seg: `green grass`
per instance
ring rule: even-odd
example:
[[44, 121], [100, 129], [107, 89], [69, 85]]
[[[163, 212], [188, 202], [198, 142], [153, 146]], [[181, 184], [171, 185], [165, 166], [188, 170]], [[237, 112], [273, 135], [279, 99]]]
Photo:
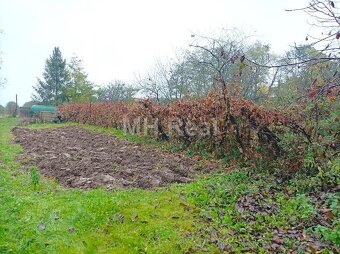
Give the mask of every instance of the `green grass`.
[[[137, 189], [106, 191], [102, 189], [87, 191], [64, 189], [52, 180], [41, 177], [38, 171], [33, 166], [27, 174], [21, 170], [21, 165], [14, 159], [23, 149], [18, 145], [12, 145], [10, 129], [15, 126], [16, 120], [7, 118], [0, 121], [0, 253], [217, 253], [221, 253], [222, 248], [227, 252], [244, 253], [268, 253], [264, 246], [270, 246], [274, 229], [288, 229], [300, 225], [305, 229], [315, 232], [335, 246], [339, 239], [339, 197], [338, 193], [328, 194], [325, 198], [337, 218], [331, 228], [315, 225], [317, 210], [314, 200], [300, 191], [288, 192], [300, 182], [282, 183], [262, 170], [241, 169], [232, 173], [215, 173], [203, 176], [190, 184], [182, 185], [175, 184], [169, 187], [155, 190], [141, 190]], [[80, 126], [93, 131], [116, 136], [136, 143], [163, 148], [165, 144], [145, 137], [139, 137], [116, 130], [112, 130], [85, 125]], [[27, 128], [45, 128], [67, 126], [76, 124], [34, 124]], [[285, 252], [293, 246], [298, 245], [300, 241], [288, 240], [283, 243]], [[255, 204], [263, 213], [249, 209]], [[247, 206], [240, 207], [241, 202]]]
[[180, 186], [152, 191], [142, 190], [119, 190], [108, 192], [99, 188], [91, 191], [71, 190], [65, 190], [51, 180], [42, 178], [38, 180], [37, 172], [33, 169], [27, 174], [20, 169], [20, 164], [14, 159], [22, 150], [21, 146], [10, 144], [10, 130], [15, 124], [15, 119], [0, 119], [0, 200], [1, 204], [0, 215], [0, 253], [144, 253], [182, 253], [193, 244], [182, 235], [193, 230], [194, 214], [191, 207], [180, 195]]

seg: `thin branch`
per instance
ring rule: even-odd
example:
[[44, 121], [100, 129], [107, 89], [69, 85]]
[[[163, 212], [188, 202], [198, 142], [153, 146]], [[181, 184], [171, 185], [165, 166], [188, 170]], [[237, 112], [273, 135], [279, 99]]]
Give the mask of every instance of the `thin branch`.
[[309, 59], [293, 63], [289, 63], [274, 65], [266, 65], [260, 64], [256, 62], [249, 59], [250, 58], [246, 58], [244, 59], [251, 63], [258, 66], [266, 68], [277, 68], [290, 66], [294, 66], [304, 64], [311, 62], [315, 62], [314, 64], [322, 63], [325, 62], [335, 60], [339, 60], [339, 58], [334, 57], [320, 57], [322, 58], [313, 59]]
[[203, 46], [190, 44], [189, 46], [192, 47], [199, 48], [204, 50], [212, 55], [215, 59], [219, 59], [219, 57], [215, 55], [212, 51], [204, 47]]

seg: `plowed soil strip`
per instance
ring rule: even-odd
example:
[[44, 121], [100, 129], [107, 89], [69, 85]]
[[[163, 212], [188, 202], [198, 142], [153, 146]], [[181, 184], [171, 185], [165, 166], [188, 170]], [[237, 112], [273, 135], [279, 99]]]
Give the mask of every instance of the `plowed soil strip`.
[[120, 187], [126, 187], [149, 188], [165, 186], [175, 182], [182, 183], [190, 182], [198, 172], [194, 168], [196, 161], [179, 155], [167, 153], [138, 145], [106, 135], [89, 131], [78, 127], [59, 127], [61, 128], [35, 130], [23, 128], [14, 128], [13, 133], [15, 137], [14, 141], [24, 147], [24, 153], [20, 156], [21, 161], [26, 163], [26, 167], [30, 165], [35, 165], [44, 176], [56, 178], [60, 184], [69, 187], [76, 187], [87, 189], [99, 186], [103, 186], [109, 189]]

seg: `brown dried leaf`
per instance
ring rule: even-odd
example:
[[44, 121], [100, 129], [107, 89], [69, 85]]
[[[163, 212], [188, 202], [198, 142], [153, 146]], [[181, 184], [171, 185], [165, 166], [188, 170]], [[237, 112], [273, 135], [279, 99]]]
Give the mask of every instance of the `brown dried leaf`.
[[334, 219], [335, 215], [333, 213], [331, 209], [327, 209], [329, 210], [324, 211], [324, 214], [327, 218]]
[[274, 236], [272, 240], [274, 243], [282, 245], [280, 244], [283, 244], [284, 240], [283, 242], [283, 239], [277, 236]]

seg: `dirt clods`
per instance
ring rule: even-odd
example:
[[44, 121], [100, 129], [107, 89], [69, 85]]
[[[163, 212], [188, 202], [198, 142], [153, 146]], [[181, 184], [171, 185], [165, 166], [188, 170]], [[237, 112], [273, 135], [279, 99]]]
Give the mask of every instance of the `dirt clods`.
[[50, 129], [41, 129], [37, 130], [16, 127], [12, 130], [15, 137], [14, 142], [21, 144], [24, 149], [24, 153], [19, 157], [26, 167], [34, 164], [44, 176], [56, 178], [59, 183], [67, 187], [78, 187], [83, 189], [87, 189], [99, 186], [103, 186], [108, 189], [129, 187], [148, 188], [166, 186], [173, 182], [183, 183], [190, 182], [197, 173], [194, 166], [196, 161], [182, 156], [163, 152], [131, 143], [127, 141], [121, 140], [115, 137], [89, 131], [79, 127], [72, 126], [70, 127], [62, 127]]

